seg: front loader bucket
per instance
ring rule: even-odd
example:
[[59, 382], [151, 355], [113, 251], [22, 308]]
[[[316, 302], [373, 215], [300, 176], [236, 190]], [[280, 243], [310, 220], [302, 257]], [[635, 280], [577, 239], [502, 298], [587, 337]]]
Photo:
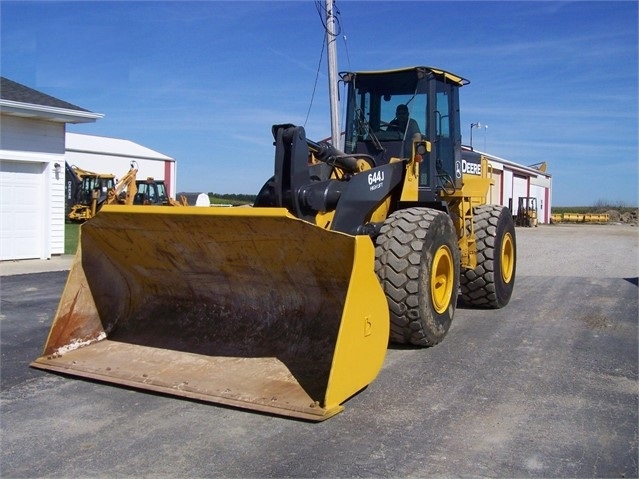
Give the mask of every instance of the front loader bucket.
[[389, 332], [388, 305], [374, 272], [374, 250], [370, 238], [328, 231], [293, 217], [283, 208], [227, 208], [107, 206], [81, 227], [80, 243], [42, 355], [31, 364], [35, 367], [190, 398], [312, 420], [323, 420], [342, 410], [341, 403], [374, 380], [384, 361]]

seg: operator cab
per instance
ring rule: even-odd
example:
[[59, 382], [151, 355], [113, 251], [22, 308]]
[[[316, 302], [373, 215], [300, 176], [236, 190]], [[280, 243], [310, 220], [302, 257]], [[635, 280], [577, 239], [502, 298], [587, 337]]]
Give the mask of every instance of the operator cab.
[[[448, 72], [428, 67], [412, 67], [398, 70], [339, 73], [347, 87], [346, 127], [344, 149], [345, 154], [366, 154], [371, 156], [377, 165], [388, 163], [391, 158], [411, 158], [415, 147], [426, 147], [426, 142], [430, 142], [430, 153], [424, 152], [423, 161], [420, 165], [420, 200], [433, 200], [439, 189], [461, 187], [461, 134], [459, 114], [459, 87], [466, 85], [469, 81]], [[400, 104], [408, 107], [410, 122], [398, 131], [396, 113]]]
[[153, 205], [160, 205], [167, 204], [168, 198], [165, 185], [163, 181], [156, 181], [152, 178], [147, 178], [147, 180], [142, 180], [136, 181], [137, 192], [134, 198], [134, 204]]
[[110, 175], [92, 175], [83, 176], [79, 191], [77, 194], [76, 202], [82, 204], [90, 205], [94, 196], [96, 197], [98, 204], [100, 204], [107, 199], [108, 191], [115, 189], [115, 178]]

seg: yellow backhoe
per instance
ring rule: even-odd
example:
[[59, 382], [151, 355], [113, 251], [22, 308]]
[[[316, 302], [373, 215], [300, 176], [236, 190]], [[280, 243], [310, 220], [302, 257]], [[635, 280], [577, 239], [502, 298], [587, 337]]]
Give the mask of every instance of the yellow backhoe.
[[72, 221], [82, 222], [94, 216], [107, 198], [108, 191], [115, 189], [115, 175], [92, 172], [67, 163], [66, 166], [67, 200], [67, 218]]
[[136, 193], [136, 177], [138, 169], [136, 162], [131, 162], [129, 171], [116, 183], [115, 175], [98, 173], [85, 170], [74, 165], [72, 166], [67, 165], [67, 174], [69, 186], [69, 196], [73, 199], [73, 203], [67, 216], [70, 221], [83, 222], [94, 217], [103, 206], [109, 204], [132, 204]]
[[152, 177], [148, 177], [144, 180], [135, 180], [136, 192], [133, 198], [133, 204], [139, 205], [184, 206], [188, 206], [188, 201], [184, 195], [180, 195], [180, 200], [179, 202], [170, 197], [167, 191], [165, 182], [162, 180], [156, 180]]
[[473, 307], [500, 308], [510, 301], [516, 272], [516, 237], [510, 210], [485, 203], [492, 179], [487, 159], [462, 156], [458, 89], [469, 81], [440, 69], [422, 66], [383, 71], [345, 72], [340, 75], [347, 88], [345, 145], [342, 152], [329, 143], [308, 140], [302, 127], [289, 124], [273, 125], [275, 156], [273, 175], [263, 186], [253, 208], [183, 208], [106, 205], [93, 219], [82, 226], [78, 250], [43, 352], [31, 365], [40, 368], [149, 390], [316, 421], [328, 418], [342, 410], [344, 401], [372, 382], [383, 365], [388, 341], [428, 347], [440, 343], [451, 326], [458, 299]]
[[71, 221], [82, 222], [94, 217], [99, 210], [105, 205], [152, 205], [189, 206], [186, 198], [182, 195], [179, 202], [169, 196], [164, 181], [149, 177], [144, 180], [137, 180], [138, 167], [137, 163], [133, 161], [128, 172], [116, 183], [114, 175], [97, 173], [84, 170], [76, 166], [67, 167], [68, 182], [70, 186], [69, 194], [73, 199], [73, 204], [67, 216]]

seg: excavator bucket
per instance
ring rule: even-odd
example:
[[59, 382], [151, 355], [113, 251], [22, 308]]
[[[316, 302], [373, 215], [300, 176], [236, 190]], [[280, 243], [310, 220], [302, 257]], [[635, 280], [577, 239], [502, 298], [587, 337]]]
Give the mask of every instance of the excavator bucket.
[[107, 206], [81, 227], [80, 242], [43, 353], [31, 365], [39, 368], [158, 392], [315, 421], [323, 420], [343, 410], [341, 403], [373, 381], [384, 362], [390, 326], [387, 302], [374, 272], [374, 249], [370, 238], [328, 231], [292, 216], [283, 208], [227, 208]]

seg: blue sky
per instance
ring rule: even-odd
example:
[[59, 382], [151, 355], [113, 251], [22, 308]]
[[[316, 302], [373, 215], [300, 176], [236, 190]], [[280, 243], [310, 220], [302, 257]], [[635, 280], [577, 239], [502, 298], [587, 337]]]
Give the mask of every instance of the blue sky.
[[[273, 170], [272, 124], [288, 122], [306, 126], [308, 138], [319, 140], [330, 135], [326, 51], [318, 69], [324, 34], [314, 1], [268, 1], [22, 2], [0, 1], [0, 71], [3, 76], [105, 116], [93, 124], [69, 125], [68, 131], [129, 139], [178, 160], [178, 191], [256, 194]], [[468, 145], [470, 123], [480, 122], [489, 128], [473, 131], [474, 147], [525, 165], [546, 161], [553, 178], [553, 205], [558, 206], [592, 205], [598, 202], [638, 205], [638, 2], [482, 2], [336, 1], [342, 30], [337, 45], [339, 70], [370, 70], [425, 65], [447, 69], [472, 81], [460, 91], [463, 141]]]

